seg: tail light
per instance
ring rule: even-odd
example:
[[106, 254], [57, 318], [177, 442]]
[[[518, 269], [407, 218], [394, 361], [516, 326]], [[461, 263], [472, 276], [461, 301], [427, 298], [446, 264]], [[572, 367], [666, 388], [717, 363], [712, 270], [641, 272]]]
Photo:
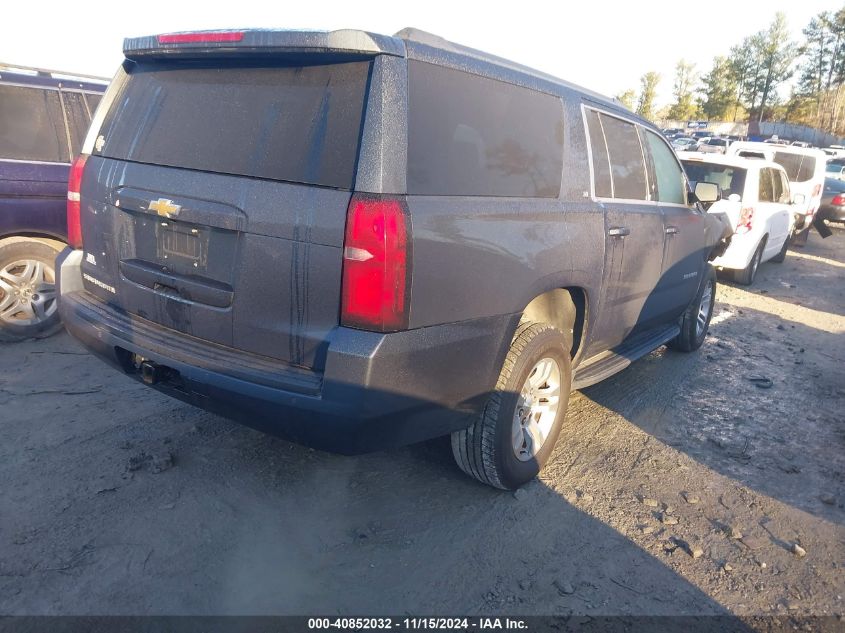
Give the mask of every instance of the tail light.
[[736, 234], [743, 234], [749, 232], [752, 228], [752, 224], [754, 213], [753, 207], [742, 208], [740, 218], [736, 228]]
[[195, 32], [164, 34], [157, 36], [158, 44], [202, 43], [241, 42], [245, 33], [238, 31], [212, 31], [210, 32]]
[[837, 194], [832, 198], [831, 203], [833, 205], [841, 206], [841, 205], [845, 204], [845, 197], [844, 199], [842, 195]]
[[344, 242], [341, 308], [341, 325], [362, 329], [385, 332], [404, 329], [408, 326], [409, 307], [410, 251], [409, 218], [406, 206], [402, 198], [354, 194], [349, 204]]
[[81, 214], [80, 189], [84, 167], [87, 159], [87, 155], [83, 154], [77, 157], [72, 164], [70, 169], [69, 176], [67, 198], [67, 225], [68, 243], [72, 248], [79, 249], [83, 246], [81, 226]]

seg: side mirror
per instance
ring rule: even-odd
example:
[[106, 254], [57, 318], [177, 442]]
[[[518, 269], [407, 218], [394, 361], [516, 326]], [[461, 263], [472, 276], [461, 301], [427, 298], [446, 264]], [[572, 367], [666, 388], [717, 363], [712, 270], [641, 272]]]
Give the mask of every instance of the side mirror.
[[804, 195], [802, 194], [794, 194], [793, 198], [792, 199], [792, 204], [799, 205], [800, 205], [804, 204], [806, 199]]
[[711, 204], [721, 200], [721, 192], [719, 187], [717, 184], [708, 182], [697, 182], [695, 186], [694, 193], [698, 201], [704, 204]]

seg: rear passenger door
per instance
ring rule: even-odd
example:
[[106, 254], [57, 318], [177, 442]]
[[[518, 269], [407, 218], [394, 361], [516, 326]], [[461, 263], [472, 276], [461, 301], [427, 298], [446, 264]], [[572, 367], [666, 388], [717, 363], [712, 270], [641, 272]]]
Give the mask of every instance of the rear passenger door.
[[705, 216], [698, 208], [687, 204], [686, 181], [683, 170], [675, 154], [664, 140], [650, 130], [644, 130], [643, 134], [653, 163], [656, 193], [663, 219], [663, 231], [666, 236], [659, 287], [657, 291], [658, 308], [667, 322], [675, 318], [685, 310], [697, 293], [706, 257], [705, 244]]
[[654, 301], [654, 292], [660, 278], [664, 239], [663, 220], [657, 204], [652, 198], [647, 177], [645, 155], [635, 123], [622, 117], [585, 106], [584, 111], [589, 137], [593, 180], [593, 196], [605, 210], [606, 256], [603, 283], [603, 302], [594, 331], [596, 349], [607, 349], [616, 346], [632, 333], [646, 328], [660, 317], [659, 305]]

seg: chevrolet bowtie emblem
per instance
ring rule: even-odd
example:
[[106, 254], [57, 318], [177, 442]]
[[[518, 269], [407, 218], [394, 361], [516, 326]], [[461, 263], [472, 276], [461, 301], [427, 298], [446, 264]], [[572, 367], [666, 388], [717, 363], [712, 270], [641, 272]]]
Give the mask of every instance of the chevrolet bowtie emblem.
[[170, 218], [177, 216], [181, 210], [181, 206], [173, 203], [173, 201], [169, 199], [160, 198], [157, 200], [149, 202], [149, 210], [156, 212], [160, 216]]

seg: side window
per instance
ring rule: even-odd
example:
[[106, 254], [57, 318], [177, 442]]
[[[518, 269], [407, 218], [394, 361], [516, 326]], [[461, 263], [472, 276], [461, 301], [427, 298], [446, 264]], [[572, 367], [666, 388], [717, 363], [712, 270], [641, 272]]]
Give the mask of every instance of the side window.
[[601, 114], [600, 118], [608, 149], [612, 176], [614, 198], [621, 199], [643, 200], [647, 199], [647, 188], [643, 153], [635, 125], [608, 115]]
[[595, 196], [601, 198], [611, 198], [613, 195], [610, 166], [606, 143], [598, 113], [589, 109], [585, 110], [590, 141], [595, 189]]
[[759, 171], [759, 179], [758, 198], [760, 202], [774, 202], [775, 200], [773, 189], [772, 169], [764, 168]]
[[674, 154], [667, 144], [654, 133], [646, 130], [648, 145], [655, 167], [657, 190], [657, 198], [660, 202], [687, 205], [686, 189], [683, 171]]
[[90, 118], [88, 112], [82, 93], [76, 92], [66, 92], [62, 91], [61, 95], [64, 105], [69, 128], [72, 148], [72, 153], [75, 154], [79, 152], [90, 122]]
[[641, 145], [644, 149], [644, 153], [646, 165], [648, 188], [648, 200], [658, 201], [658, 196], [656, 174], [654, 162], [651, 152], [647, 150], [648, 143], [645, 129], [637, 125]]
[[516, 85], [418, 61], [410, 61], [408, 67], [409, 94], [408, 113], [408, 192], [417, 195], [490, 196], [556, 198], [560, 195], [563, 165], [563, 105], [560, 98]]
[[5, 85], [0, 85], [0, 158], [53, 162], [69, 162], [69, 155], [64, 120], [58, 91]]
[[785, 172], [781, 171], [777, 171], [777, 174], [780, 179], [781, 183], [781, 190], [782, 192], [779, 201], [781, 203], [789, 204], [791, 201], [791, 196], [789, 182]]
[[783, 187], [777, 170], [769, 170], [772, 181], [772, 187], [773, 191], [772, 196], [772, 201], [779, 202], [782, 196], [783, 191]]

